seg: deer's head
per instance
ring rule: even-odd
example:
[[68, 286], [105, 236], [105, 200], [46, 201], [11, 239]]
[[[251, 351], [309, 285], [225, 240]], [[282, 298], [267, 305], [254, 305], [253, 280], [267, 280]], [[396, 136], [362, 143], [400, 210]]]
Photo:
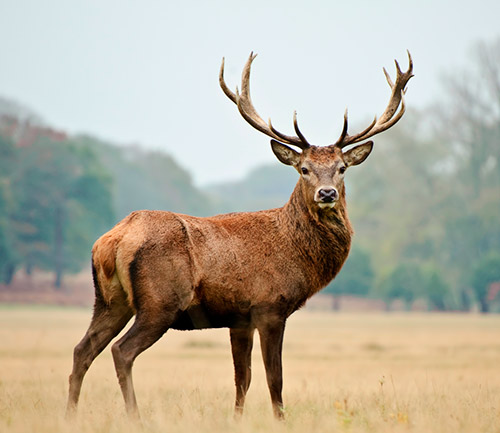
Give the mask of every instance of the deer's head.
[[[294, 113], [293, 122], [296, 136], [285, 135], [274, 128], [270, 120], [266, 123], [259, 115], [253, 106], [250, 96], [250, 88], [249, 84], [251, 65], [256, 56], [252, 52], [242, 72], [241, 94], [237, 88], [235, 94], [228, 88], [224, 80], [224, 58], [221, 66], [219, 78], [220, 85], [225, 94], [236, 104], [243, 118], [256, 129], [272, 138], [271, 143], [272, 149], [277, 158], [283, 163], [294, 167], [299, 173], [301, 177], [299, 181], [304, 195], [309, 206], [318, 209], [330, 209], [335, 207], [344, 190], [344, 174], [349, 167], [362, 163], [369, 155], [373, 147], [373, 142], [367, 139], [391, 127], [400, 120], [405, 110], [404, 99], [405, 87], [412, 75], [413, 65], [411, 57], [408, 51], [409, 67], [406, 72], [402, 72], [396, 60], [397, 77], [394, 84], [386, 70], [384, 72], [388, 83], [392, 91], [388, 106], [380, 117], [375, 119], [367, 128], [355, 135], [348, 135], [348, 124], [347, 109], [344, 118], [344, 123], [341, 135], [335, 143], [327, 146], [314, 146], [308, 142], [298, 127], [296, 113]], [[366, 142], [345, 151], [344, 148], [362, 141]], [[299, 148], [301, 152], [296, 151], [291, 146]]]

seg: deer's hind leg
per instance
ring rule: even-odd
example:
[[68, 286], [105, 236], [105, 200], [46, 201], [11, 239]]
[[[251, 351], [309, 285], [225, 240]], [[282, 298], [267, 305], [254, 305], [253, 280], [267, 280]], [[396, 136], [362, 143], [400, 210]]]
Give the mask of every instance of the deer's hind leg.
[[134, 313], [123, 294], [123, 297], [117, 296], [108, 304], [103, 300], [99, 293], [98, 288], [95, 302], [93, 316], [89, 327], [83, 338], [74, 349], [73, 365], [73, 369], [69, 379], [69, 393], [67, 405], [66, 415], [71, 416], [75, 411], [78, 404], [82, 383], [85, 375], [93, 361], [104, 349], [114, 337], [118, 335], [128, 322]]
[[123, 337], [113, 344], [112, 351], [116, 371], [128, 415], [135, 419], [139, 419], [139, 412], [132, 379], [132, 368], [136, 357], [158, 341], [167, 330], [173, 325], [180, 315], [188, 306], [193, 297], [193, 287], [186, 269], [186, 262], [182, 257], [177, 261], [167, 257], [152, 257], [139, 251], [130, 266], [130, 280], [134, 297], [134, 303], [137, 312], [132, 326]]
[[135, 419], [139, 419], [139, 412], [132, 379], [132, 367], [136, 357], [158, 341], [174, 322], [178, 314], [179, 309], [165, 309], [158, 310], [142, 309], [137, 312], [134, 324], [120, 340], [113, 344], [112, 351], [116, 372], [124, 399], [128, 415]]

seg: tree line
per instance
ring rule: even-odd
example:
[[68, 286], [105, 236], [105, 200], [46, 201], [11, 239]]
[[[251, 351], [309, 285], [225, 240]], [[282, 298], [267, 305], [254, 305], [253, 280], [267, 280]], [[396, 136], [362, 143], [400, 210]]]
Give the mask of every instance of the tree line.
[[[346, 180], [349, 211], [356, 233], [351, 254], [339, 276], [325, 289], [336, 296], [347, 294], [385, 299], [388, 309], [396, 299], [410, 309], [416, 299], [424, 300], [432, 310], [468, 310], [475, 304], [483, 311], [499, 308], [500, 254], [500, 44], [499, 40], [489, 44], [481, 43], [475, 47], [468, 67], [444, 80], [440, 102], [420, 112], [411, 109], [398, 126], [377, 139], [375, 150], [361, 168], [351, 168]], [[16, 271], [22, 268], [29, 273], [36, 269], [54, 272], [54, 285], [60, 286], [64, 274], [79, 271], [88, 265], [91, 246], [97, 237], [130, 212], [139, 209], [162, 209], [202, 216], [231, 211], [255, 210], [284, 205], [299, 176], [288, 167], [278, 165], [258, 167], [241, 181], [208, 186], [202, 190], [194, 186], [190, 175], [167, 154], [130, 147], [119, 147], [90, 136], [68, 136], [4, 114], [0, 122], [0, 280], [8, 284]], [[239, 201], [225, 199], [232, 196], [237, 190]]]
[[193, 186], [190, 175], [167, 154], [145, 151], [135, 147], [122, 148], [89, 136], [70, 137], [63, 133], [56, 133], [49, 128], [31, 125], [29, 121], [5, 115], [0, 118], [0, 279], [5, 285], [10, 283], [16, 271], [22, 268], [30, 275], [35, 268], [54, 273], [54, 286], [61, 287], [63, 274], [79, 272], [88, 265], [92, 244], [99, 236], [132, 211], [139, 209], [168, 209], [200, 215], [213, 213], [203, 194]]
[[[491, 43], [478, 43], [471, 54], [469, 66], [444, 78], [439, 102], [420, 112], [410, 109], [400, 125], [377, 138], [374, 150], [362, 167], [350, 169], [346, 181], [349, 214], [356, 232], [351, 253], [342, 271], [324, 291], [336, 296], [347, 295], [367, 296], [385, 300], [388, 310], [396, 299], [409, 309], [418, 300], [424, 300], [430, 310], [468, 310], [476, 305], [483, 313], [493, 308], [500, 312], [500, 148], [500, 39]], [[219, 197], [230, 196], [233, 189], [248, 200], [238, 203], [239, 209], [234, 209], [235, 202], [219, 203], [224, 209], [251, 210], [281, 194], [281, 205], [290, 194], [294, 183], [286, 167], [258, 168], [242, 181], [213, 187], [211, 191]], [[272, 196], [264, 191], [261, 185], [271, 185]]]
[[[493, 306], [498, 309], [498, 283], [500, 279], [500, 39], [490, 44], [479, 43], [472, 52], [469, 67], [445, 77], [440, 102], [424, 111], [408, 113], [403, 127], [396, 128], [377, 140], [376, 150], [352, 181], [351, 190], [351, 212], [358, 235], [354, 253], [346, 265], [346, 272], [326, 290], [341, 294], [345, 287], [355, 286], [357, 291], [384, 299], [389, 303], [396, 297], [409, 307], [416, 298], [425, 298], [431, 308], [442, 310], [448, 309], [469, 310], [474, 303], [485, 313]], [[358, 267], [365, 269], [364, 274], [357, 272]]]

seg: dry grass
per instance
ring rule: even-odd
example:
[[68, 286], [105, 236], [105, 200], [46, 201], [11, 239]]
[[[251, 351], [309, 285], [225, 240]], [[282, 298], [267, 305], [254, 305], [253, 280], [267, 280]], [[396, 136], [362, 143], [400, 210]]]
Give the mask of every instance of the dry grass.
[[63, 417], [73, 347], [83, 334], [91, 317], [87, 309], [0, 307], [0, 432], [74, 433], [143, 432], [300, 432], [465, 432], [500, 432], [500, 316], [401, 314], [334, 314], [298, 312], [289, 321], [285, 338], [284, 361], [284, 392], [287, 420], [281, 424], [272, 418], [269, 398], [257, 341], [254, 353], [254, 374], [243, 419], [237, 423], [232, 416], [233, 395], [233, 376], [227, 329], [192, 332], [170, 332], [158, 343], [138, 358], [134, 371], [135, 384], [143, 419], [142, 427], [128, 422], [108, 349], [96, 360], [85, 380], [77, 419], [69, 425]]

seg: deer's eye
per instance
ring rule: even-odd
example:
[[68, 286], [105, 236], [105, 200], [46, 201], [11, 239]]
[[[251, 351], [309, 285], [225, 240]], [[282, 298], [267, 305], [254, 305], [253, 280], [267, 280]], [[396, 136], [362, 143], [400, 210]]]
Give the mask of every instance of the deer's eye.
[[309, 170], [305, 167], [301, 167], [301, 170], [302, 174], [307, 175], [309, 172]]
[[344, 174], [346, 170], [346, 167], [345, 166], [341, 166], [339, 169], [339, 173], [342, 174]]

